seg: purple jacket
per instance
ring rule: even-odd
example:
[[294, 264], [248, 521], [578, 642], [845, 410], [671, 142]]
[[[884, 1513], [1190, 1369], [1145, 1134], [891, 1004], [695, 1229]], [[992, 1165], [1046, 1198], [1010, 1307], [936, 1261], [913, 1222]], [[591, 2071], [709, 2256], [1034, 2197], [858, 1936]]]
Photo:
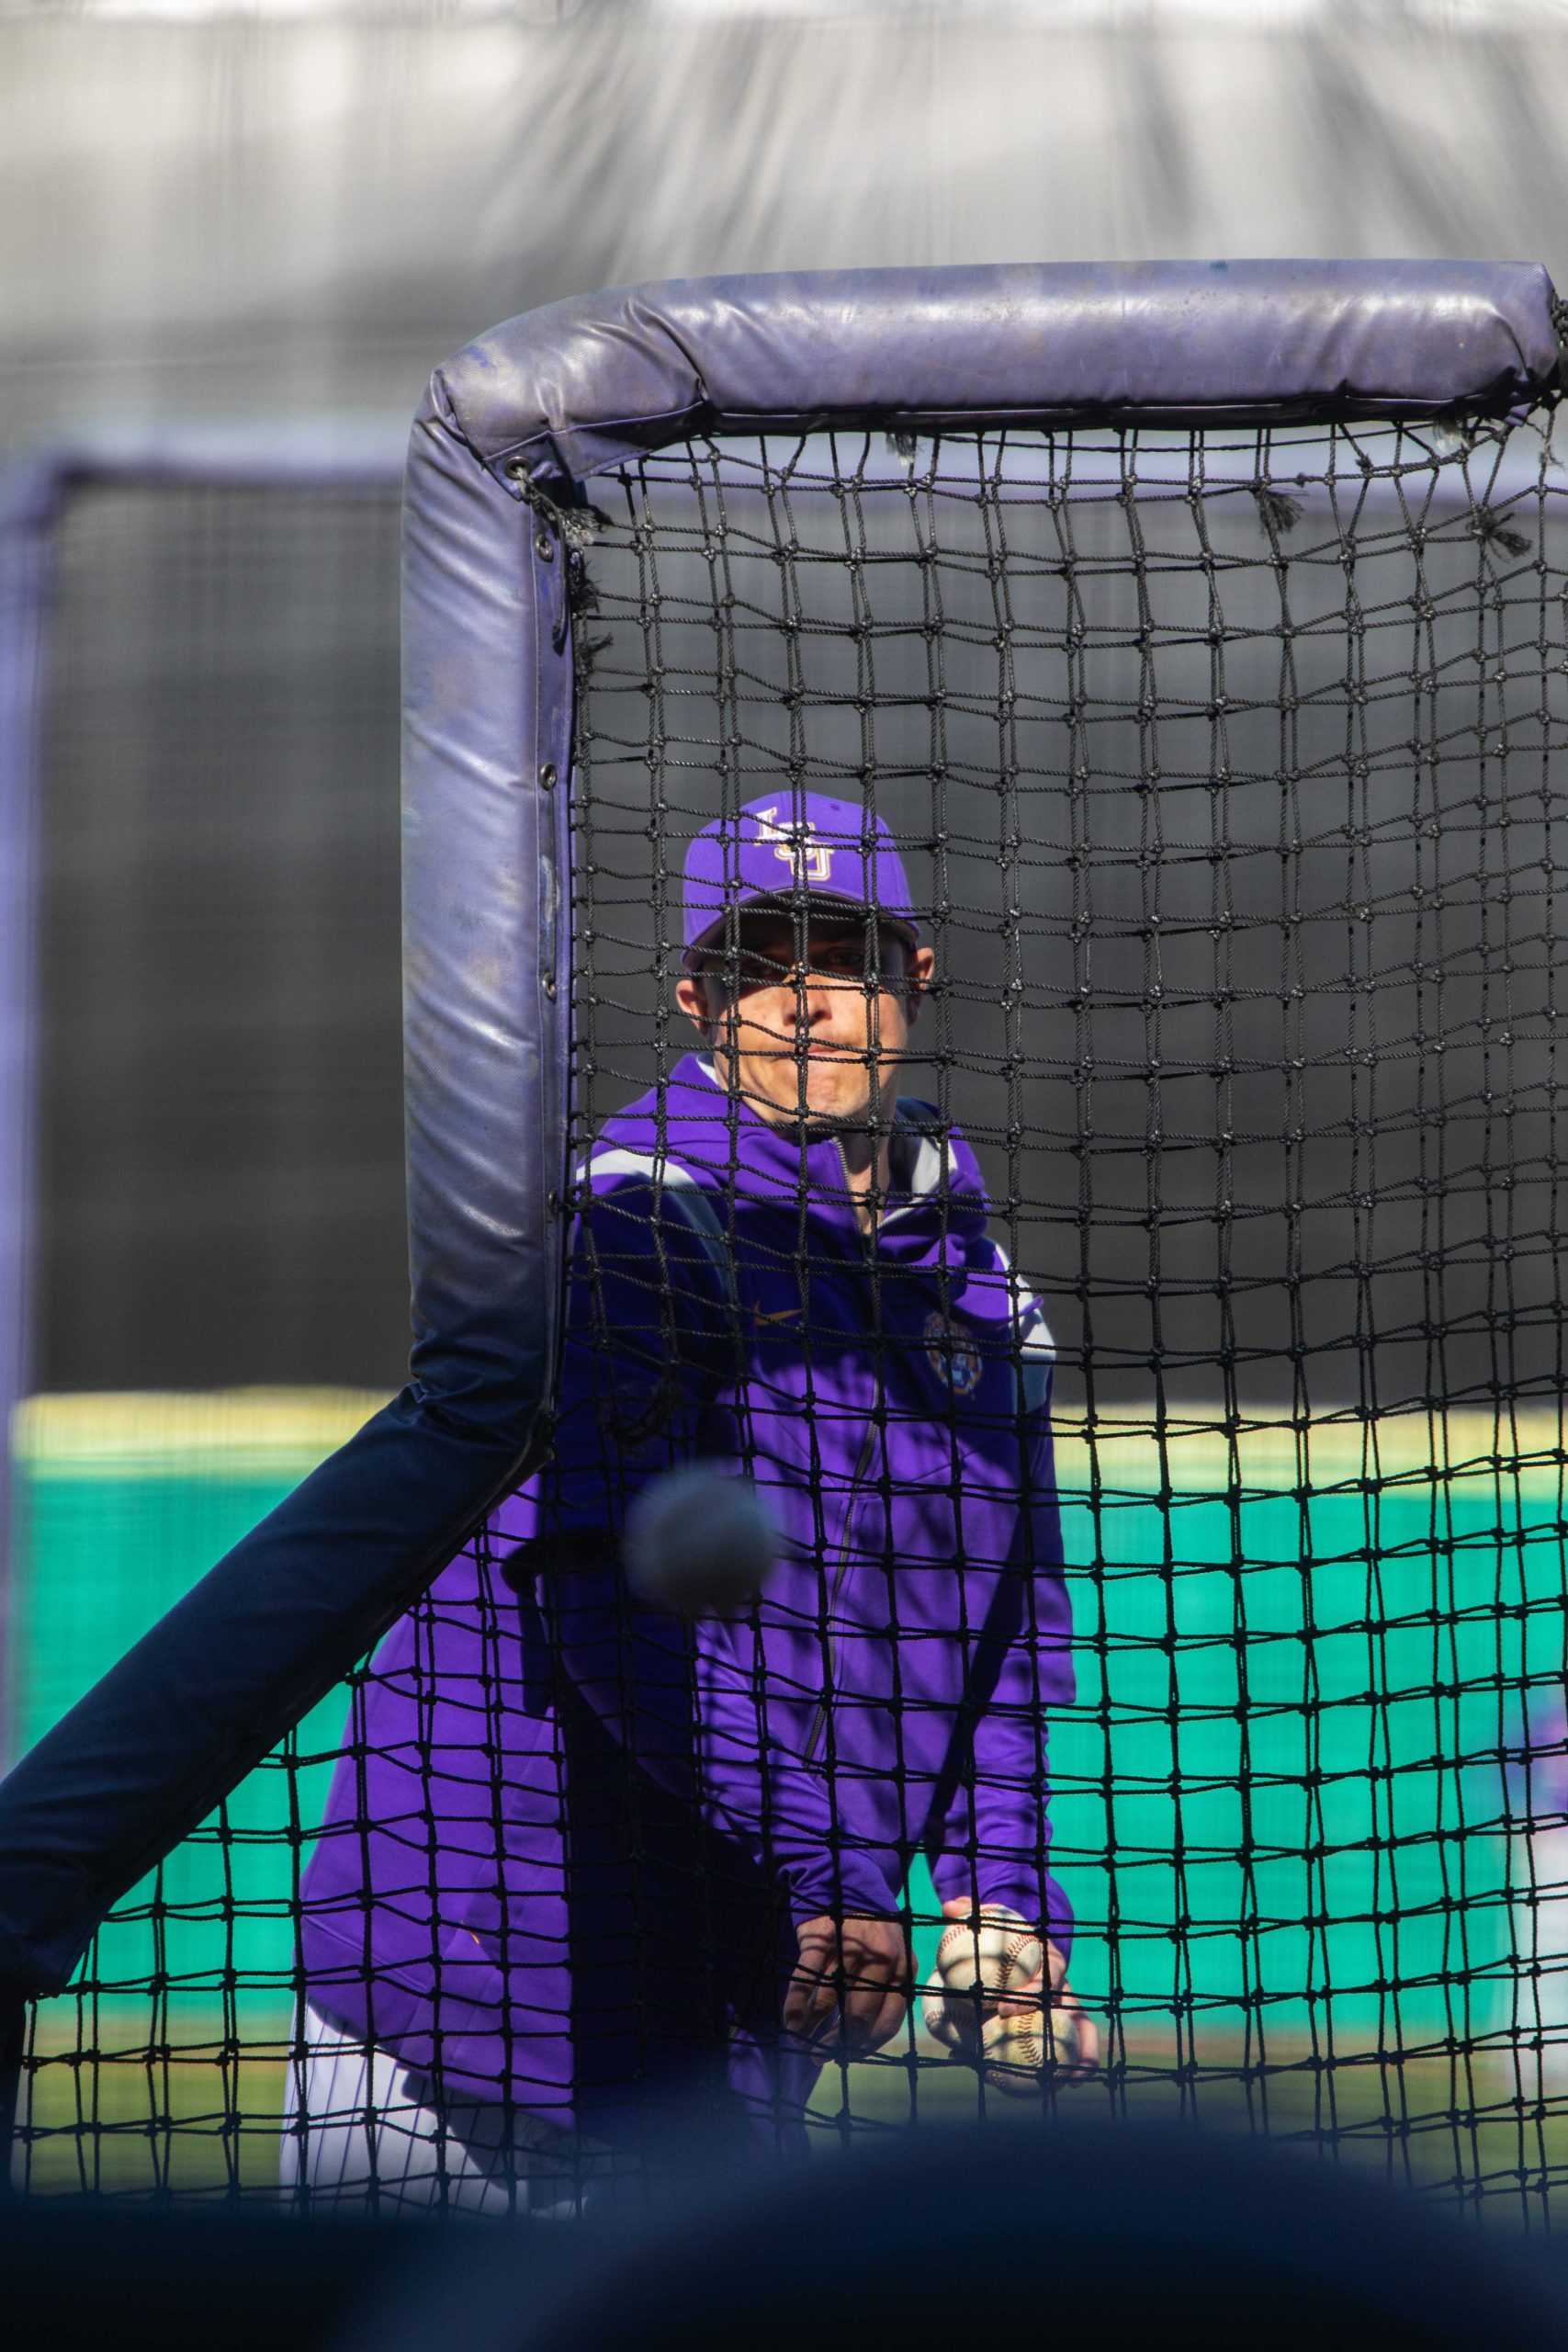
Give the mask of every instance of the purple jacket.
[[[1068, 1944], [1071, 1910], [1048, 1871], [1043, 1716], [1074, 1689], [1049, 1423], [1051, 1343], [1039, 1309], [987, 1230], [987, 1205], [974, 1155], [924, 1104], [899, 1104], [892, 1196], [872, 1242], [855, 1224], [838, 1145], [774, 1129], [721, 1090], [707, 1061], [691, 1056], [652, 1093], [609, 1120], [592, 1152], [572, 1249], [556, 1453], [385, 1640], [355, 1704], [304, 1892], [306, 1989], [315, 2007], [465, 2097], [506, 2098], [555, 2122], [599, 2130], [650, 2084], [683, 2087], [716, 2064], [750, 2102], [787, 2107], [807, 2079], [779, 2042], [778, 2003], [798, 1920], [820, 1912], [895, 1912], [911, 1855], [925, 1848], [940, 1894], [1009, 1904]], [[627, 1498], [650, 1475], [697, 1455], [754, 1477], [782, 1529], [785, 1547], [753, 1617], [691, 1625], [632, 1604], [615, 1565], [615, 1532]]]

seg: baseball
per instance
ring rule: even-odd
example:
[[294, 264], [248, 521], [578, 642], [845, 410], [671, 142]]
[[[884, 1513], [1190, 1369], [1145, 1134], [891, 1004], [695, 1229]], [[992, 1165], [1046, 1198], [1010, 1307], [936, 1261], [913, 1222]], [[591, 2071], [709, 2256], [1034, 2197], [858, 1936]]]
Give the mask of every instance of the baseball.
[[937, 1973], [949, 1997], [955, 2002], [978, 1999], [984, 2006], [1027, 1984], [1043, 1971], [1044, 1957], [1040, 1939], [1021, 1916], [1004, 1905], [981, 1906], [976, 1924], [954, 1923], [944, 1931], [937, 1950]]
[[981, 2061], [987, 2085], [1007, 2096], [1038, 2098], [1043, 2088], [1043, 2079], [1052, 2060], [1070, 2064], [1070, 2054], [1064, 2047], [1060, 2021], [1053, 2020], [1052, 2047], [1048, 2056], [1045, 2028], [1043, 2014], [997, 2016], [987, 2020], [981, 2030]]
[[672, 1468], [640, 1488], [626, 1510], [622, 1554], [630, 1589], [643, 1602], [687, 1617], [731, 1617], [741, 1613], [757, 1599], [782, 1548], [777, 1527], [752, 1484], [704, 1461]]
[[1039, 1937], [1021, 1916], [1003, 1905], [982, 1906], [976, 1922], [955, 1923], [946, 1928], [937, 1949], [937, 1973], [924, 1990], [923, 2011], [927, 2031], [945, 2048], [973, 2052], [977, 2039], [1000, 2021], [988, 2014], [1002, 1996], [1019, 1992], [1043, 1972], [1045, 1958]]

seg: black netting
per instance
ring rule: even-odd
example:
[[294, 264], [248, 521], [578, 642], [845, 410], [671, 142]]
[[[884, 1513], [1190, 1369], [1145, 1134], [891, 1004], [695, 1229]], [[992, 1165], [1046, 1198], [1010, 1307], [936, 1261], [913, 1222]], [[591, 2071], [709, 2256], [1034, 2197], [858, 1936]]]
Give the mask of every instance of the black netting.
[[[723, 441], [649, 457], [568, 517], [580, 695], [572, 797], [576, 1116], [561, 1214], [573, 1237], [556, 1455], [367, 1669], [301, 1897], [335, 1723], [301, 1738], [316, 1781], [265, 1843], [304, 1939], [260, 1996], [240, 1956], [252, 1899], [202, 1912], [209, 1973], [167, 1956], [190, 1926], [166, 1880], [99, 1941], [73, 2040], [39, 2022], [30, 2165], [51, 2178], [126, 2127], [111, 2169], [130, 2184], [168, 2161], [190, 2186], [270, 2183], [286, 2097], [290, 2178], [388, 2199], [552, 2206], [647, 2158], [666, 2100], [745, 2101], [756, 2139], [829, 2138], [978, 2108], [1185, 2112], [1293, 2135], [1493, 2207], [1535, 2211], [1562, 2176], [1568, 2118], [1568, 1726], [1564, 1720], [1553, 762], [1568, 722], [1562, 498], [1540, 415], [1503, 433], [1398, 429]], [[802, 1920], [902, 1916], [921, 1984], [937, 1966], [943, 1909], [1000, 1905], [1063, 1946], [1101, 2063], [1074, 2010], [1025, 1995], [1006, 2041], [964, 2001], [883, 2012], [875, 2053], [838, 2038], [891, 1951], [886, 1928], [805, 1948], [824, 1973], [818, 2073], [779, 2040]], [[759, 1597], [693, 1621], [629, 1598], [620, 1533], [644, 1589], [734, 1566], [747, 1541], [732, 1484], [659, 1485], [694, 1455], [750, 1477], [775, 1521], [777, 1561]], [[682, 876], [705, 828], [718, 888], [693, 959]], [[220, 2032], [175, 2059], [179, 1996], [226, 2003]], [[209, 1842], [234, 1868], [247, 1832], [230, 1817]], [[872, 855], [882, 927], [853, 913]], [[147, 2049], [148, 1964], [170, 1968]]]
[[[920, 1085], [976, 1143], [1016, 1252], [1047, 1280], [1066, 1395], [1100, 1409], [1154, 1402], [1370, 1409], [1555, 1393], [1559, 1376], [1551, 1122], [1552, 921], [1550, 754], [1562, 707], [1560, 559], [1534, 443], [1444, 456], [1430, 435], [1347, 434], [1265, 444], [946, 442], [901, 465], [873, 445], [685, 452], [593, 494], [609, 525], [586, 559], [595, 654], [580, 829], [595, 949], [582, 977], [585, 1129], [684, 1047], [671, 992], [683, 840], [706, 820], [778, 785], [865, 798], [905, 842], [942, 977], [915, 1060]], [[1510, 1211], [1507, 1254], [1496, 1251], [1498, 1200]]]

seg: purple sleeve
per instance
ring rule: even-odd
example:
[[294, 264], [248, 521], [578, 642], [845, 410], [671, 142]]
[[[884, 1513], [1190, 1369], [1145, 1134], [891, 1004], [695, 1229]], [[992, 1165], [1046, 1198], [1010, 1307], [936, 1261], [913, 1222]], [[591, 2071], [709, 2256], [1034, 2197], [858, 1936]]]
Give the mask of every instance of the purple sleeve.
[[[704, 1817], [788, 1889], [793, 1915], [896, 1912], [897, 1896], [869, 1853], [846, 1841], [837, 1826], [826, 1779], [808, 1770], [768, 1733], [761, 1662], [744, 1653], [751, 1630], [706, 1620], [697, 1626], [634, 1603], [619, 1569], [618, 1530], [629, 1495], [665, 1466], [703, 1453], [703, 1417], [734, 1348], [725, 1273], [690, 1193], [622, 1181], [598, 1194], [573, 1243], [555, 1457], [540, 1478], [537, 1523], [517, 1498], [491, 1521], [502, 1534], [538, 1536], [538, 1601], [558, 1664], [600, 1721], [660, 1783], [697, 1805]], [[550, 1570], [550, 1532], [571, 1535], [570, 1566]], [[527, 1573], [527, 1546], [512, 1562]]]
[[1047, 1400], [1034, 1435], [1030, 1497], [1021, 1510], [1012, 1550], [980, 1642], [971, 1695], [974, 1716], [970, 1755], [931, 1853], [932, 1874], [940, 1899], [1004, 1905], [1041, 1926], [1066, 1957], [1070, 1949], [1074, 1914], [1066, 1894], [1046, 1868], [1050, 1838], [1045, 1727], [1048, 1709], [1071, 1702], [1074, 1694], [1070, 1607], [1062, 1573], [1063, 1550]]
[[542, 1527], [617, 1532], [629, 1498], [652, 1476], [697, 1451], [702, 1415], [734, 1353], [734, 1326], [727, 1265], [711, 1212], [705, 1216], [695, 1185], [621, 1175], [596, 1184], [570, 1237], [566, 1307], [552, 1453], [539, 1479]]
[[768, 1732], [760, 1665], [750, 1657], [752, 1628], [705, 1621], [697, 1626], [632, 1604], [615, 1563], [609, 1560], [558, 1580], [546, 1600], [559, 1663], [594, 1713], [660, 1785], [698, 1806], [704, 1819], [743, 1849], [759, 1868], [787, 1889], [795, 1922], [820, 1914], [892, 1915], [898, 1908], [897, 1895], [869, 1852], [855, 1846], [836, 1825], [826, 1780], [805, 1768]]
[[770, 1734], [766, 1722], [761, 1642], [755, 1627], [745, 1623], [704, 1624], [699, 1636], [697, 1668], [700, 1712], [699, 1739], [705, 1813], [747, 1846], [754, 1860], [788, 1887], [795, 1922], [820, 1915], [892, 1916], [899, 1910], [898, 1894], [869, 1850], [858, 1846], [837, 1820], [826, 1775], [813, 1772]]

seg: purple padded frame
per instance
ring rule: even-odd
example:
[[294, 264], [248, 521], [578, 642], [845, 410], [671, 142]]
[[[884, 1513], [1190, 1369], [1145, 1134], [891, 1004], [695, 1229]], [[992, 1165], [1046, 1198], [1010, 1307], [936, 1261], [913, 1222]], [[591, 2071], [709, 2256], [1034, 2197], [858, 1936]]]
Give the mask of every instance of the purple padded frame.
[[1067, 264], [840, 272], [682, 280], [561, 301], [505, 323], [468, 346], [435, 380], [447, 420], [489, 468], [521, 458], [553, 495], [636, 453], [696, 434], [869, 424], [920, 429], [1078, 424], [1194, 424], [1496, 413], [1529, 404], [1555, 377], [1559, 354], [1551, 282], [1539, 266], [1426, 261]]
[[[411, 1385], [206, 1577], [35, 1749], [0, 1792], [0, 1996], [61, 1990], [104, 1913], [339, 1678], [480, 1521], [544, 1438], [555, 1353], [569, 1068], [569, 942], [563, 922], [572, 668], [559, 511], [592, 474], [693, 434], [856, 424], [902, 429], [1081, 423], [1124, 425], [1509, 414], [1557, 387], [1556, 297], [1543, 270], [1517, 265], [1254, 263], [1039, 266], [688, 280], [558, 304], [498, 327], [436, 372], [413, 429], [405, 503], [405, 934], [408, 1153], [414, 1334]], [[0, 1998], [0, 2050], [17, 2045]]]

